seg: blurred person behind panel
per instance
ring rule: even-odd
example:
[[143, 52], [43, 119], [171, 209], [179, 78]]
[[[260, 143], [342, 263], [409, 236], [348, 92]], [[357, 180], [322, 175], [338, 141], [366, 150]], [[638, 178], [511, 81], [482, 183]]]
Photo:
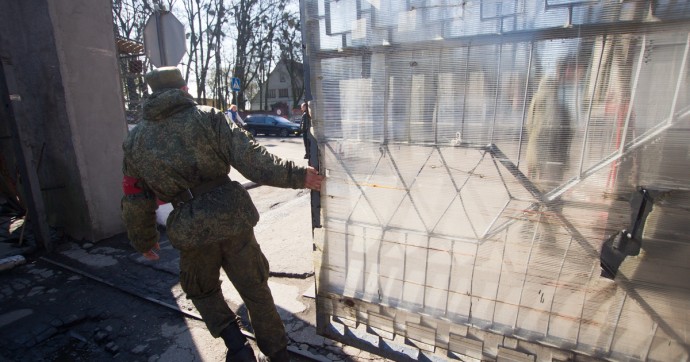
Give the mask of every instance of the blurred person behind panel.
[[575, 81], [575, 60], [572, 56], [558, 61], [554, 75], [549, 75], [542, 78], [528, 108], [526, 127], [528, 134], [528, 141], [526, 153], [526, 159], [528, 170], [528, 175], [542, 192], [547, 192], [561, 183], [569, 166], [569, 152], [576, 125], [568, 103], [573, 100], [566, 99], [567, 82]]
[[305, 150], [305, 154], [304, 159], [309, 159], [310, 154], [309, 139], [309, 134], [311, 126], [311, 118], [308, 104], [309, 103], [305, 102], [301, 104], [301, 110], [303, 113], [301, 119], [301, 131], [303, 139]]
[[227, 178], [232, 166], [247, 178], [260, 184], [286, 188], [307, 188], [319, 191], [323, 178], [311, 167], [305, 168], [271, 154], [218, 110], [212, 107], [198, 105], [189, 94], [184, 80], [176, 67], [162, 67], [147, 73], [146, 80], [153, 92], [143, 105], [144, 119], [128, 134], [124, 144], [122, 213], [132, 246], [150, 260], [158, 260], [159, 236], [156, 224], [157, 199], [172, 203], [174, 208], [166, 221], [167, 233], [173, 247], [180, 250], [180, 284], [198, 310], [213, 337], [222, 337], [228, 349], [227, 360], [240, 361], [255, 361], [254, 352], [240, 329], [239, 319], [227, 304], [221, 292], [220, 269], [224, 270], [246, 305], [260, 350], [273, 361], [288, 361], [287, 337], [268, 285], [269, 265], [254, 236], [253, 228], [260, 217], [249, 195], [240, 184]]

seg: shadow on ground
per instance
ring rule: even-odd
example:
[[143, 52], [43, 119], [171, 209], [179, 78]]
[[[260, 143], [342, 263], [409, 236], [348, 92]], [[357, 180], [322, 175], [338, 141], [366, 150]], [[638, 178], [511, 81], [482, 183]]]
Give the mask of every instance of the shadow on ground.
[[[124, 234], [94, 244], [65, 241], [58, 244], [56, 252], [49, 254], [33, 254], [27, 257], [27, 263], [0, 273], [0, 361], [84, 361], [107, 360], [136, 361], [224, 361], [226, 349], [222, 341], [211, 337], [190, 301], [185, 298], [178, 283], [178, 252], [170, 246], [164, 235], [161, 244], [161, 262], [148, 262], [130, 247]], [[296, 280], [270, 279], [272, 289], [288, 288], [295, 300], [279, 300], [282, 296], [276, 296], [277, 303], [287, 306], [278, 308], [291, 340], [290, 348], [294, 361], [336, 361], [359, 360], [357, 356], [360, 352], [316, 335], [314, 323], [314, 300], [303, 296], [303, 290], [313, 283], [313, 278]], [[231, 296], [227, 289], [233, 289], [226, 279], [223, 290], [233, 309], [249, 324], [246, 309]]]

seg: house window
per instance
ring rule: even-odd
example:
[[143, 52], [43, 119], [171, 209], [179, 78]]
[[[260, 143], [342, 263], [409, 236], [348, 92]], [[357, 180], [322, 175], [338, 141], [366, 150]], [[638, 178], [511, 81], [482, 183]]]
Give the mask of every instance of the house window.
[[276, 96], [276, 94], [275, 89], [270, 89], [268, 90], [268, 94], [267, 98], [275, 98]]
[[285, 83], [286, 82], [286, 78], [284, 74], [281, 73], [280, 76], [280, 81], [281, 83]]
[[287, 98], [288, 96], [288, 89], [286, 88], [282, 88], [284, 89], [279, 89], [279, 97], [282, 98]]

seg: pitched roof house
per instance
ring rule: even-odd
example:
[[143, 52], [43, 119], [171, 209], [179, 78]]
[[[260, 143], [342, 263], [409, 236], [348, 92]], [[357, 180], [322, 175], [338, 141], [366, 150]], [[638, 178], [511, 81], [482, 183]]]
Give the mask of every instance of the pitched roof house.
[[[252, 111], [261, 110], [265, 110], [270, 111], [282, 104], [286, 105], [288, 109], [297, 108], [304, 95], [304, 72], [302, 63], [283, 59], [281, 59], [269, 74], [267, 82], [260, 85], [260, 91], [250, 99]], [[292, 79], [290, 74], [293, 75]]]

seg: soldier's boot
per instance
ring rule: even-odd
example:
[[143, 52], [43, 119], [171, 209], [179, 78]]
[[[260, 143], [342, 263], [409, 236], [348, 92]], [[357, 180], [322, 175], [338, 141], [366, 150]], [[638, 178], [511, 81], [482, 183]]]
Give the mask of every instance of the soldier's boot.
[[290, 356], [286, 347], [275, 353], [269, 359], [273, 362], [290, 362]]
[[261, 355], [260, 361], [263, 362], [290, 362], [290, 356], [288, 352], [287, 348], [284, 348], [279, 351], [275, 353], [268, 357]]
[[237, 323], [232, 323], [222, 331], [220, 336], [224, 341], [228, 349], [226, 357], [226, 362], [234, 361], [243, 362], [256, 362], [254, 352], [246, 338], [242, 333]]

